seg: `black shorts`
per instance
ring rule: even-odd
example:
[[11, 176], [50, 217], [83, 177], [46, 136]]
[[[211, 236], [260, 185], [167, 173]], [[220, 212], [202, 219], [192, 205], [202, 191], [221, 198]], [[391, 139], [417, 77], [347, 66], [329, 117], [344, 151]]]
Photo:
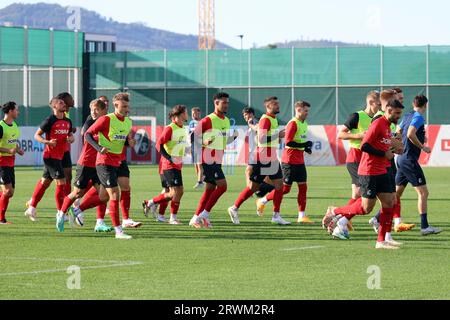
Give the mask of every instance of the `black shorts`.
[[65, 179], [64, 169], [62, 165], [62, 161], [61, 160], [48, 158], [49, 159], [44, 159], [44, 170], [43, 177], [44, 179], [57, 180]]
[[165, 179], [165, 181], [168, 187], [182, 187], [183, 185], [182, 174], [180, 170], [174, 169], [170, 169], [172, 170], [165, 170], [163, 171], [163, 175]]
[[222, 169], [222, 165], [220, 164], [202, 164], [204, 178], [204, 182], [216, 185], [216, 181], [222, 180], [226, 179]]
[[272, 181], [275, 180], [281, 179], [283, 178], [283, 174], [279, 162], [273, 162], [266, 164], [260, 163], [262, 162], [257, 162], [256, 164], [252, 165], [253, 170], [251, 175], [250, 176], [250, 180], [253, 182], [260, 184], [264, 181], [266, 177], [269, 177]]
[[162, 188], [167, 189], [169, 188], [168, 182], [167, 181], [164, 175], [165, 174], [160, 174], [161, 184]]
[[113, 188], [118, 187], [118, 167], [109, 166], [103, 165], [98, 165], [96, 168], [97, 174], [99, 179], [102, 186], [106, 188]]
[[66, 151], [68, 152], [65, 152], [62, 160], [62, 167], [65, 168], [72, 168], [72, 163], [70, 151]]
[[0, 185], [7, 185], [11, 184], [14, 189], [15, 187], [15, 174], [14, 167], [0, 167]]
[[129, 178], [130, 176], [130, 172], [127, 161], [125, 160], [123, 161], [122, 161], [118, 170], [117, 175], [119, 177], [125, 177]]
[[356, 187], [360, 187], [358, 171], [359, 167], [359, 163], [347, 163], [346, 166], [349, 173], [351, 177], [352, 183], [352, 184], [358, 186]]
[[397, 171], [396, 166], [392, 166], [387, 168], [387, 173], [389, 177], [390, 181], [391, 184], [395, 191], [395, 181], [396, 173]]
[[76, 175], [74, 183], [74, 186], [79, 189], [86, 189], [89, 182], [90, 180], [94, 184], [100, 184], [100, 182], [97, 173], [96, 168], [81, 166], [82, 165], [77, 165], [76, 171]]
[[294, 182], [300, 183], [304, 183], [307, 182], [307, 175], [306, 166], [303, 164], [290, 164], [282, 163], [282, 168], [283, 178], [284, 184], [291, 186]]
[[403, 160], [398, 162], [398, 170], [397, 174], [395, 178], [395, 182], [397, 186], [406, 186], [409, 182], [414, 187], [418, 187], [423, 186], [427, 184], [425, 176], [422, 169], [420, 165], [417, 161], [413, 160]]
[[359, 182], [361, 186], [361, 193], [363, 198], [370, 199], [375, 199], [379, 193], [395, 193], [395, 187], [392, 183], [392, 179], [388, 173], [380, 175], [372, 176], [359, 176]]

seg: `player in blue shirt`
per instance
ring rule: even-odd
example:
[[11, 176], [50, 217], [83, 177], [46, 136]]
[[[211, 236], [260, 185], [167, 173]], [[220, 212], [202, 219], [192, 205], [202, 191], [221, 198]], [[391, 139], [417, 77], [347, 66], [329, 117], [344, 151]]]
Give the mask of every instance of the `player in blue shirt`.
[[429, 192], [426, 184], [426, 180], [422, 169], [419, 163], [421, 151], [431, 153], [430, 147], [425, 146], [426, 137], [425, 128], [425, 121], [423, 116], [428, 106], [428, 100], [423, 94], [415, 97], [413, 104], [413, 111], [405, 115], [400, 125], [404, 149], [404, 153], [397, 158], [397, 163], [398, 171], [396, 177], [397, 194], [400, 198], [409, 182], [414, 187], [418, 195], [418, 203], [419, 213], [421, 217], [421, 231], [422, 235], [438, 234], [443, 231], [429, 225], [427, 218], [427, 203]]
[[193, 134], [194, 131], [202, 117], [201, 116], [201, 109], [197, 107], [193, 107], [191, 111], [191, 115], [192, 119], [189, 123], [189, 135], [191, 143], [191, 153], [193, 161], [194, 166], [197, 174], [197, 182], [193, 189], [198, 189], [204, 187], [203, 176], [203, 169], [201, 163], [200, 165], [201, 159], [198, 158], [201, 156], [201, 150], [195, 150], [193, 140], [194, 135]]

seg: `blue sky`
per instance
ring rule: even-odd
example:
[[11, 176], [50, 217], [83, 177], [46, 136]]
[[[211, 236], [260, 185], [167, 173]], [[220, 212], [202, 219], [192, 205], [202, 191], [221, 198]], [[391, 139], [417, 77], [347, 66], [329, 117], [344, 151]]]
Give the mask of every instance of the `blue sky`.
[[[216, 38], [236, 48], [240, 48], [240, 39], [236, 36], [244, 33], [244, 48], [252, 47], [255, 43], [260, 46], [279, 41], [301, 39], [328, 39], [341, 41], [390, 45], [399, 45], [450, 44], [450, 20], [448, 16], [450, 9], [450, 2], [443, 0], [397, 0], [393, 1], [383, 0], [309, 0], [216, 0]], [[197, 0], [61, 0], [57, 1], [39, 0], [18, 0], [23, 3], [45, 2], [84, 7], [121, 22], [143, 22], [152, 27], [188, 34], [198, 34]], [[0, 0], [0, 8], [18, 1], [9, 0]]]

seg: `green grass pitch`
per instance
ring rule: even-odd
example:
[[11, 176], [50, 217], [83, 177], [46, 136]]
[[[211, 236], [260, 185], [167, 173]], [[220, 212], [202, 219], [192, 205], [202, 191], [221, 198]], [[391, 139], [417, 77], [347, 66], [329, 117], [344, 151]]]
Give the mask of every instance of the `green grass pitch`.
[[[132, 218], [145, 223], [141, 229], [127, 231], [135, 238], [130, 241], [115, 240], [113, 234], [97, 234], [93, 232], [95, 211], [88, 211], [85, 228], [67, 229], [62, 235], [55, 230], [54, 187], [50, 187], [38, 208], [40, 221], [34, 224], [23, 216], [25, 200], [29, 199], [41, 171], [22, 168], [16, 169], [16, 192], [6, 216], [14, 225], [0, 227], [0, 299], [256, 299], [450, 299], [450, 224], [449, 220], [450, 196], [449, 186], [450, 172], [448, 168], [425, 169], [430, 191], [429, 212], [430, 223], [445, 230], [441, 235], [422, 237], [417, 226], [413, 231], [394, 235], [395, 239], [405, 243], [400, 251], [378, 251], [374, 249], [376, 235], [368, 224], [369, 216], [354, 218], [355, 230], [350, 241], [332, 240], [319, 224], [328, 205], [343, 205], [350, 195], [350, 182], [345, 167], [308, 167], [309, 183], [307, 211], [316, 223], [312, 226], [274, 226], [270, 224], [271, 204], [264, 219], [256, 216], [254, 199], [250, 199], [240, 210], [241, 225], [235, 226], [231, 224], [226, 210], [233, 202], [244, 186], [244, 168], [237, 168], [235, 174], [228, 177], [229, 188], [212, 213], [213, 230], [195, 230], [187, 226], [202, 193], [191, 189], [195, 181], [193, 167], [186, 167], [184, 171], [185, 192], [179, 216], [184, 224], [180, 226], [162, 225], [143, 217], [140, 201], [157, 195], [161, 190], [157, 167], [141, 166], [132, 168]], [[419, 224], [416, 195], [412, 188], [408, 188], [402, 203], [402, 213], [406, 222]], [[296, 195], [298, 188], [294, 187], [293, 192], [283, 200], [282, 216], [294, 222], [297, 214]], [[73, 265], [81, 267], [80, 276], [81, 290], [69, 290], [67, 268]], [[380, 267], [380, 289], [370, 291], [367, 284], [372, 274], [367, 272], [370, 266]]]

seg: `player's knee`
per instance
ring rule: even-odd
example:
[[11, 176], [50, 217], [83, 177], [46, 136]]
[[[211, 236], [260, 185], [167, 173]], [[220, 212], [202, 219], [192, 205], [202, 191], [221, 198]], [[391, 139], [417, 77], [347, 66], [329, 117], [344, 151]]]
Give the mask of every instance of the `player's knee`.
[[14, 193], [14, 190], [12, 189], [8, 189], [4, 191], [3, 194], [4, 196], [9, 198], [13, 197]]

